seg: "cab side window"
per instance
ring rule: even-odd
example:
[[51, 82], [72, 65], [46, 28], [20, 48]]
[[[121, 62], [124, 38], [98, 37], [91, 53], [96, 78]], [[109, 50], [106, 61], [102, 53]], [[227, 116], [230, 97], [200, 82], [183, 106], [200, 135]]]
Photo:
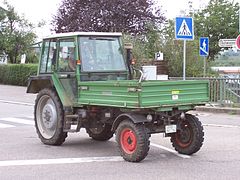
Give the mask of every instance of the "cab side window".
[[74, 39], [64, 39], [59, 41], [59, 51], [58, 58], [59, 62], [58, 69], [60, 72], [71, 72], [75, 71], [76, 67], [75, 48]]
[[52, 40], [46, 40], [44, 41], [42, 46], [43, 46], [42, 52], [43, 51], [41, 58], [40, 69], [40, 73], [51, 73], [54, 67], [52, 66], [55, 65], [56, 61], [56, 40], [54, 39], [50, 39]]
[[42, 51], [43, 51], [42, 53], [40, 67], [40, 73], [45, 73], [46, 71], [47, 63], [49, 48], [49, 43], [50, 41], [48, 40], [46, 41], [44, 41], [42, 45]]

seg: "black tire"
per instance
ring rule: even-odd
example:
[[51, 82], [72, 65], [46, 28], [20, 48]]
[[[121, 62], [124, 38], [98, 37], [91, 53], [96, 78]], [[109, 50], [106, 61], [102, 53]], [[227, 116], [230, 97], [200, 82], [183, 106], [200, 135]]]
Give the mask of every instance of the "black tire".
[[199, 151], [203, 144], [204, 138], [203, 126], [202, 125], [198, 118], [192, 115], [188, 114], [186, 114], [185, 119], [178, 123], [181, 129], [182, 130], [179, 130], [171, 136], [171, 140], [172, 144], [176, 151], [177, 151], [182, 154], [190, 155]]
[[86, 130], [90, 137], [95, 140], [100, 141], [104, 141], [108, 140], [113, 137], [114, 132], [112, 131], [111, 130], [111, 125], [109, 124], [103, 124], [97, 128], [86, 128]]
[[144, 159], [147, 155], [149, 150], [150, 143], [149, 138], [150, 136], [148, 135], [146, 130], [143, 124], [134, 124], [132, 121], [128, 120], [123, 120], [119, 125], [116, 131], [116, 141], [117, 141], [121, 156], [127, 161], [132, 162], [139, 162]]
[[38, 94], [35, 102], [34, 113], [34, 117], [36, 130], [39, 137], [44, 144], [51, 145], [61, 145], [65, 140], [67, 136], [67, 132], [63, 132], [64, 114], [63, 108], [59, 98], [55, 91], [51, 89], [42, 89]]

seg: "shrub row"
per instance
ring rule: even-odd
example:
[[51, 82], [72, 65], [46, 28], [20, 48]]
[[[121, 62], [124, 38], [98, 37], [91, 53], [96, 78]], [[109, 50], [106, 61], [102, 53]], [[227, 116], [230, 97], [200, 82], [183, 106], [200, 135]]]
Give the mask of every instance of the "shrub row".
[[6, 65], [0, 65], [0, 84], [5, 84], [22, 86], [26, 86], [28, 78], [32, 75], [36, 75], [38, 66], [37, 64], [8, 64]]

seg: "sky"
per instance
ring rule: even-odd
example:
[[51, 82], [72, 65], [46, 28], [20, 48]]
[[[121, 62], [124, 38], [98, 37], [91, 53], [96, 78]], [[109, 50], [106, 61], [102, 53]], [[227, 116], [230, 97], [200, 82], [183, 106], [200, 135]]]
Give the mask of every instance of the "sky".
[[[7, 0], [11, 5], [15, 7], [15, 9], [20, 15], [24, 15], [26, 19], [27, 19], [31, 22], [36, 25], [41, 21], [43, 20], [46, 22], [46, 26], [40, 29], [37, 29], [36, 32], [40, 39], [45, 36], [47, 36], [51, 33], [50, 28], [50, 23], [52, 19], [52, 16], [56, 14], [58, 8], [61, 3], [62, 0]], [[184, 10], [188, 8], [189, 4], [188, 5], [189, 0], [153, 0], [161, 6], [164, 13], [167, 18], [173, 18], [180, 15], [181, 10]], [[207, 4], [209, 0], [193, 0], [193, 4], [192, 5], [193, 7], [198, 9], [202, 4]], [[0, 5], [2, 5], [3, 0], [0, 0]], [[240, 0], [235, 0], [235, 2], [240, 2]]]

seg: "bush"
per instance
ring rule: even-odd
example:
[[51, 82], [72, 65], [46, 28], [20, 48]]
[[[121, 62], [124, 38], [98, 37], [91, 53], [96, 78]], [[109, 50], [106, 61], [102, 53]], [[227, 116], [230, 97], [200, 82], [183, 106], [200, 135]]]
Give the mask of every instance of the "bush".
[[13, 85], [26, 86], [28, 78], [32, 75], [36, 75], [38, 66], [37, 64], [8, 64], [6, 65], [0, 65], [0, 84], [6, 84]]

